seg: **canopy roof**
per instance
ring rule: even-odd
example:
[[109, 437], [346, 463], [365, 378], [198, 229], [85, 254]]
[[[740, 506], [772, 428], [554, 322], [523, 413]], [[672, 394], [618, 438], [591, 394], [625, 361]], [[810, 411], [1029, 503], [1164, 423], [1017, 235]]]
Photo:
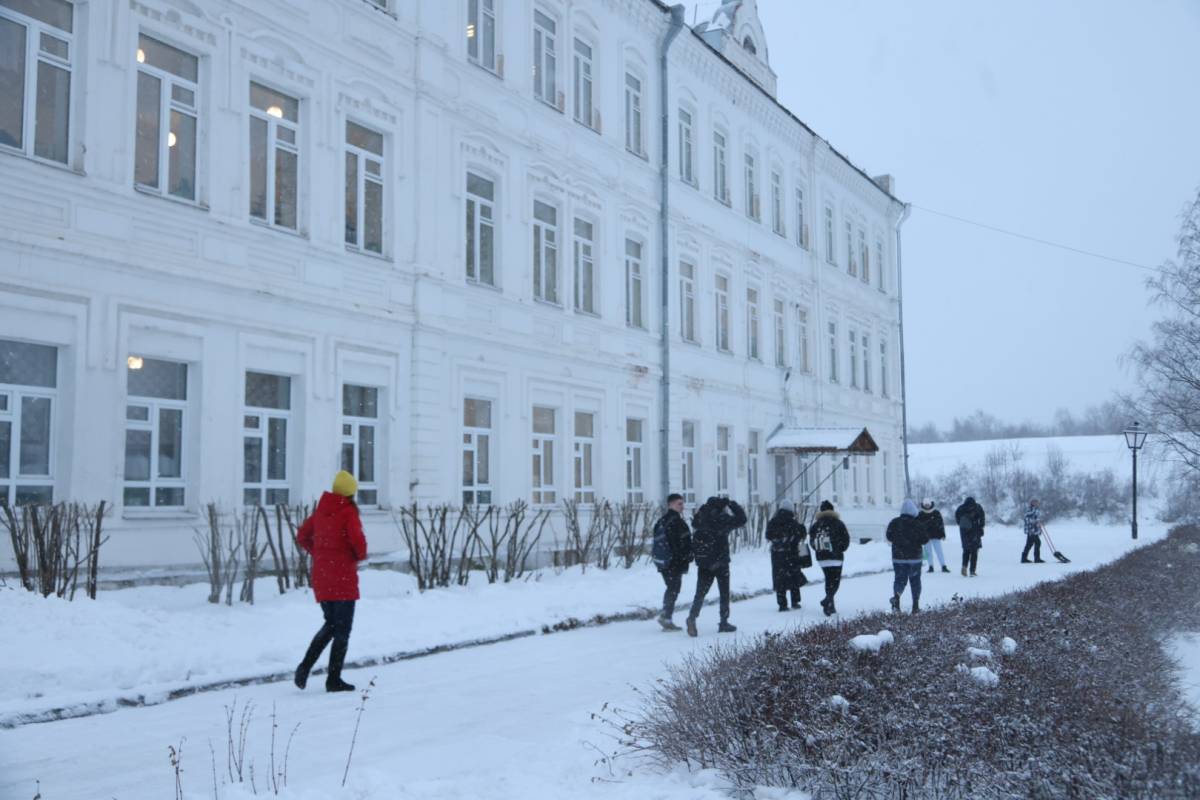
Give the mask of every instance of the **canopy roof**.
[[835, 454], [840, 453], [863, 455], [872, 455], [878, 452], [878, 446], [866, 428], [834, 427], [814, 428], [780, 428], [767, 439], [766, 448], [768, 452], [821, 453]]

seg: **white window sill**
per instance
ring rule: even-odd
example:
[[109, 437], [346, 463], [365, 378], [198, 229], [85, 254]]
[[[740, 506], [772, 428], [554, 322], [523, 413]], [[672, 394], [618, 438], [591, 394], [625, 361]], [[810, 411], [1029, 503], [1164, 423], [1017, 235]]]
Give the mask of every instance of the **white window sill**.
[[551, 102], [539, 97], [535, 93], [534, 98], [540, 105], [561, 115], [565, 115], [565, 108], [559, 108], [556, 103]]
[[679, 341], [683, 344], [691, 346], [698, 348], [702, 348], [702, 344], [699, 340], [683, 338], [681, 337]]
[[499, 293], [502, 293], [502, 287], [495, 284], [484, 282], [468, 277], [466, 279], [466, 284], [473, 287], [487, 290]]
[[468, 62], [483, 72], [502, 82], [504, 78], [495, 68], [489, 67], [477, 60], [467, 57]]
[[54, 168], [69, 173], [81, 176], [87, 174], [82, 170], [72, 167], [70, 163], [64, 163], [34, 155], [33, 153], [6, 145], [0, 145], [0, 153], [24, 159], [34, 163]]
[[631, 155], [645, 162], [649, 162], [649, 156], [645, 150], [636, 150], [626, 147], [626, 152]]
[[148, 187], [140, 184], [135, 184], [133, 188], [135, 192], [141, 195], [167, 201], [183, 207], [189, 208], [206, 212], [209, 211], [209, 206], [201, 202], [178, 197], [170, 194], [162, 192], [152, 187]]
[[279, 226], [255, 217], [249, 217], [250, 224], [282, 234], [290, 236], [307, 241], [308, 237], [307, 234], [302, 232], [298, 229], [293, 229]]
[[345, 250], [349, 253], [359, 255], [379, 261], [390, 265], [394, 264], [394, 260], [388, 255], [364, 249], [350, 244], [345, 244]]
[[183, 507], [166, 507], [162, 508], [142, 507], [125, 507], [122, 511], [121, 518], [125, 520], [138, 521], [144, 520], [157, 521], [172, 521], [183, 520], [196, 521], [201, 518], [200, 514]]
[[637, 325], [627, 322], [626, 324], [627, 330], [640, 333], [649, 333], [648, 327], [644, 325]]
[[563, 305], [556, 301], [548, 300], [534, 296], [534, 301], [536, 304], [561, 311], [565, 310]]
[[600, 313], [595, 311], [589, 311], [584, 309], [574, 308], [574, 313], [581, 316], [599, 320], [602, 318]]

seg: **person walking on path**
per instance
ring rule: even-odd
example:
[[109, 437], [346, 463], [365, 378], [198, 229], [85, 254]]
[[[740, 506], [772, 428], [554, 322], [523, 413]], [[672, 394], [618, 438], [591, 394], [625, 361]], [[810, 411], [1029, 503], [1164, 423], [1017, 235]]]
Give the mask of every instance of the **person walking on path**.
[[1024, 529], [1026, 537], [1026, 543], [1021, 556], [1021, 563], [1030, 563], [1028, 558], [1031, 548], [1034, 554], [1034, 563], [1045, 563], [1040, 554], [1041, 549], [1042, 515], [1038, 499], [1031, 499], [1027, 510], [1024, 515]]
[[836, 613], [834, 599], [840, 585], [843, 566], [843, 555], [851, 542], [848, 530], [831, 502], [826, 500], [821, 503], [809, 533], [810, 540], [817, 562], [824, 573], [825, 598], [820, 602], [826, 616], [830, 616]]
[[941, 571], [949, 574], [950, 571], [946, 564], [943, 549], [943, 541], [946, 537], [944, 522], [941, 512], [936, 508], [932, 499], [927, 498], [922, 501], [918, 518], [925, 527], [929, 537], [929, 541], [923, 549], [924, 559], [929, 563], [928, 572], [934, 572], [933, 554], [935, 554], [941, 566]]
[[689, 636], [697, 636], [696, 620], [704, 603], [705, 597], [715, 580], [720, 594], [720, 615], [719, 632], [734, 632], [737, 628], [728, 622], [730, 610], [730, 558], [729, 533], [747, 523], [746, 512], [738, 503], [727, 498], [713, 496], [709, 498], [693, 517], [693, 552], [697, 570], [697, 579], [695, 595], [686, 623]]
[[910, 499], [906, 499], [902, 505], [900, 515], [889, 523], [886, 532], [886, 539], [891, 543], [894, 574], [894, 590], [890, 601], [893, 612], [900, 612], [900, 597], [907, 585], [911, 585], [912, 613], [919, 613], [919, 599], [921, 591], [922, 549], [928, 540], [928, 535], [924, 525], [918, 519], [918, 510], [916, 504]]
[[687, 573], [692, 559], [691, 530], [682, 515], [684, 504], [683, 496], [674, 492], [667, 497], [667, 510], [655, 524], [653, 531], [652, 558], [665, 583], [662, 610], [657, 619], [664, 631], [677, 631], [682, 629], [672, 621], [676, 601], [681, 590], [682, 576]]
[[[805, 526], [796, 518], [793, 504], [786, 499], [780, 503], [777, 511], [767, 524], [766, 537], [771, 543], [771, 556], [773, 584], [780, 612], [789, 611], [788, 596], [790, 592], [791, 608], [801, 609], [800, 587], [808, 582], [801, 569], [805, 566], [811, 566], [811, 558], [808, 554], [806, 545], [804, 555], [800, 550], [806, 538]], [[807, 555], [808, 563], [803, 563]]]
[[962, 546], [962, 576], [976, 577], [978, 553], [982, 546], [985, 524], [985, 514], [983, 509], [974, 498], [969, 496], [956, 510], [955, 519], [959, 529]]
[[312, 640], [303, 659], [295, 671], [294, 682], [298, 688], [304, 689], [311, 671], [327, 645], [332, 642], [326, 679], [326, 692], [354, 692], [354, 686], [342, 680], [341, 674], [347, 651], [356, 602], [359, 598], [357, 564], [367, 558], [367, 546], [357, 505], [352, 498], [357, 490], [356, 478], [346, 471], [339, 471], [334, 478], [331, 492], [324, 492], [315, 510], [302, 524], [297, 533], [297, 544], [312, 557], [310, 581], [324, 617], [324, 623]]

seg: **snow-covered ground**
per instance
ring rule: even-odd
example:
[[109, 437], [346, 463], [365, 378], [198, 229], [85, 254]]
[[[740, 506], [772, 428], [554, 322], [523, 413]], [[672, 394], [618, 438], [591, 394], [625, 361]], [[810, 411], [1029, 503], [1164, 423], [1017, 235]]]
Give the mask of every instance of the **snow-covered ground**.
[[[227, 779], [225, 706], [249, 702], [257, 709], [247, 737], [247, 760], [254, 759], [258, 793], [263, 795], [269, 767], [271, 709], [278, 715], [277, 754], [298, 722], [289, 760], [287, 798], [445, 798], [579, 798], [685, 800], [725, 798], [720, 778], [708, 773], [658, 773], [626, 763], [597, 763], [614, 746], [608, 731], [591, 716], [606, 707], [637, 708], [637, 687], [646, 687], [683, 656], [721, 642], [745, 641], [761, 633], [824, 622], [816, 602], [822, 590], [809, 588], [802, 613], [779, 614], [771, 596], [735, 604], [731, 620], [741, 627], [735, 636], [717, 636], [715, 608], [704, 609], [699, 640], [661, 632], [654, 622], [629, 622], [513, 641], [346, 673], [359, 687], [377, 678], [358, 732], [347, 788], [339, 788], [356, 720], [357, 695], [325, 695], [318, 679], [303, 694], [286, 682], [198, 695], [159, 705], [0, 731], [0, 797], [29, 800], [39, 783], [42, 798], [173, 798], [174, 778], [166, 748], [183, 744], [183, 786], [186, 798], [213, 798], [213, 769], [219, 783]], [[256, 608], [208, 608], [200, 590], [158, 588], [112, 593], [95, 603], [67, 604], [6, 595], [0, 608], [6, 639], [0, 665], [8, 708], [29, 701], [29, 690], [42, 690], [40, 704], [103, 689], [102, 681], [122, 681], [133, 687], [174, 683], [190, 670], [212, 675], [250, 670], [268, 672], [294, 664], [318, 619], [305, 598], [269, 598], [265, 590]], [[433, 592], [418, 597], [397, 592], [398, 576], [367, 574], [350, 656], [400, 650], [443, 637], [454, 639], [499, 633], [506, 624], [522, 626], [657, 603], [662, 582], [648, 569], [602, 574], [548, 576], [536, 584]], [[1014, 529], [990, 528], [980, 559], [978, 579], [940, 573], [924, 576], [924, 607], [961, 597], [998, 594], [1108, 562], [1133, 546], [1124, 527], [1067, 523], [1055, 528], [1056, 543], [1073, 563], [1018, 564], [1023, 536]], [[843, 615], [886, 608], [891, 574], [846, 579], [837, 601]], [[757, 590], [768, 583], [766, 553], [735, 556], [734, 587]], [[881, 545], [853, 546], [847, 567], [854, 572], [888, 559]], [[961, 555], [953, 530], [945, 548], [953, 568]], [[1162, 538], [1164, 526], [1146, 524], [1142, 544]], [[250, 797], [221, 785], [218, 798]], [[770, 792], [764, 798], [795, 800], [800, 795]]]
[[1200, 632], [1176, 634], [1167, 644], [1168, 651], [1178, 664], [1178, 677], [1184, 697], [1191, 707], [1195, 727], [1200, 731]]

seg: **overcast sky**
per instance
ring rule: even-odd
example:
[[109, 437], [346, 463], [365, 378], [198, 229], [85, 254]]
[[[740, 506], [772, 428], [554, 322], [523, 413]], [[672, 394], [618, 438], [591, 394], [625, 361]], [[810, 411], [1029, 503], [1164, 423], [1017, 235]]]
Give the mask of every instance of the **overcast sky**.
[[[782, 102], [869, 174], [893, 173], [900, 198], [913, 204], [1141, 264], [1156, 265], [1174, 255], [1180, 210], [1200, 184], [1200, 0], [1007, 0], [1001, 3], [948, 0], [758, 0]], [[1153, 313], [1146, 305], [1143, 271], [1003, 236], [915, 209], [903, 229], [904, 287], [910, 424], [946, 423], [979, 407], [1008, 421], [1049, 421], [1058, 406], [1077, 411], [1131, 385], [1133, 375], [1117, 361], [1135, 339], [1146, 335]], [[712, 9], [712, 0], [690, 0], [690, 9]]]

